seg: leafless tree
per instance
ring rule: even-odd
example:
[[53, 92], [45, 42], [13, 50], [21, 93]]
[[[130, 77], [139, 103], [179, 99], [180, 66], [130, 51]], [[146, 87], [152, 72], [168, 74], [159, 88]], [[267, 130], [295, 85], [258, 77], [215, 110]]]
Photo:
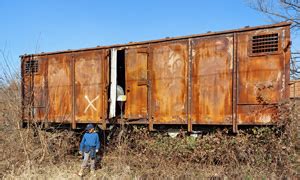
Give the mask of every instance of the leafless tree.
[[[300, 32], [300, 0], [250, 0], [249, 3], [250, 7], [258, 11], [263, 13], [268, 16], [271, 20], [275, 22], [282, 21], [287, 21], [292, 22], [291, 28], [294, 36], [295, 38]], [[300, 51], [299, 47], [295, 48], [296, 47], [292, 47], [291, 66], [291, 78], [294, 79], [299, 79], [300, 77]]]

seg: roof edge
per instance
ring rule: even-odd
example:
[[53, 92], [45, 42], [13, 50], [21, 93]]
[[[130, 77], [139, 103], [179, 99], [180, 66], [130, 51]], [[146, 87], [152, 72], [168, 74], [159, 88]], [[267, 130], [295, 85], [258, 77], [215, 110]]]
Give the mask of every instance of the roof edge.
[[94, 47], [77, 49], [71, 50], [66, 50], [49, 52], [45, 52], [34, 54], [28, 54], [20, 55], [20, 59], [21, 58], [32, 56], [40, 56], [57, 54], [66, 53], [70, 53], [84, 51], [98, 50], [101, 49], [114, 48], [139, 45], [147, 44], [152, 43], [156, 43], [169, 41], [187, 39], [192, 38], [209, 36], [226, 34], [233, 33], [237, 33], [241, 32], [257, 30], [262, 29], [273, 28], [280, 27], [289, 26], [293, 23], [289, 22], [281, 22], [273, 24], [257, 26], [240, 28], [238, 29], [229, 30], [213, 32], [206, 33], [200, 34], [196, 34], [184, 36], [180, 36], [169, 38], [164, 38], [160, 39], [143, 41], [137, 42], [132, 42], [121, 44], [116, 44], [104, 46], [98, 46]]

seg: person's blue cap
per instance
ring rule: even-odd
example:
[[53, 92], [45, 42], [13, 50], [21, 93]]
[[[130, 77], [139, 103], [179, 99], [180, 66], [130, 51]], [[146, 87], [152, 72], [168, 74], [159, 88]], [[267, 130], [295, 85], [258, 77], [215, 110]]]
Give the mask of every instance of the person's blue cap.
[[88, 131], [94, 128], [93, 124], [88, 124], [86, 127], [87, 132]]

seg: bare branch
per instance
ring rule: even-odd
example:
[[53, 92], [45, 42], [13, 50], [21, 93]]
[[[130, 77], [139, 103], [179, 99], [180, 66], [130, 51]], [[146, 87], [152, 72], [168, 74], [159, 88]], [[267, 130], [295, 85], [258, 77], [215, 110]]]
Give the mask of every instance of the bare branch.
[[[251, 0], [249, 6], [254, 9], [264, 14], [273, 21], [287, 21], [292, 22], [291, 29], [292, 29], [296, 32], [300, 31], [300, 1], [298, 0], [281, 0], [277, 1], [271, 0]], [[290, 74], [291, 78], [295, 79], [299, 79], [300, 77], [300, 52], [296, 51], [291, 53], [290, 68]]]
[[300, 4], [299, 0], [280, 0], [279, 2], [270, 0], [252, 0], [250, 4], [250, 7], [254, 9], [267, 15], [270, 19], [274, 20], [274, 17], [278, 21], [289, 21], [293, 23], [291, 27], [294, 28], [299, 29], [300, 27]]
[[282, 3], [289, 6], [290, 7], [296, 10], [296, 9], [300, 10], [300, 4], [299, 6], [300, 2], [297, 1], [299, 0], [281, 0], [281, 4]]

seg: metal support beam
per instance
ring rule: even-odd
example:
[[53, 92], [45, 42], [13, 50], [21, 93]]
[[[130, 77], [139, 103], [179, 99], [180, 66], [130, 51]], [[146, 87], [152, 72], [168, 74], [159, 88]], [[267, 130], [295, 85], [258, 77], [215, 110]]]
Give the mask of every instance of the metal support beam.
[[234, 33], [233, 36], [233, 66], [232, 77], [233, 81], [232, 86], [232, 106], [232, 123], [233, 133], [237, 133], [238, 131], [237, 113], [237, 89], [238, 91], [237, 85], [238, 81], [237, 70], [238, 66], [237, 53], [237, 40], [236, 33]]
[[187, 75], [188, 77], [188, 81], [187, 83], [188, 87], [187, 93], [188, 91], [187, 100], [187, 116], [188, 128], [188, 132], [190, 132], [192, 131], [192, 127], [191, 110], [192, 93], [192, 61], [193, 56], [192, 53], [192, 41], [193, 40], [189, 39], [188, 44], [188, 53], [189, 51], [188, 58], [188, 71]]
[[72, 93], [72, 100], [71, 98], [72, 106], [72, 113], [71, 117], [72, 121], [72, 129], [75, 129], [76, 127], [76, 122], [75, 115], [76, 109], [75, 109], [76, 107], [75, 102], [76, 104], [75, 98], [76, 94], [75, 93], [75, 60], [74, 55], [71, 56], [70, 65], [71, 73]]

